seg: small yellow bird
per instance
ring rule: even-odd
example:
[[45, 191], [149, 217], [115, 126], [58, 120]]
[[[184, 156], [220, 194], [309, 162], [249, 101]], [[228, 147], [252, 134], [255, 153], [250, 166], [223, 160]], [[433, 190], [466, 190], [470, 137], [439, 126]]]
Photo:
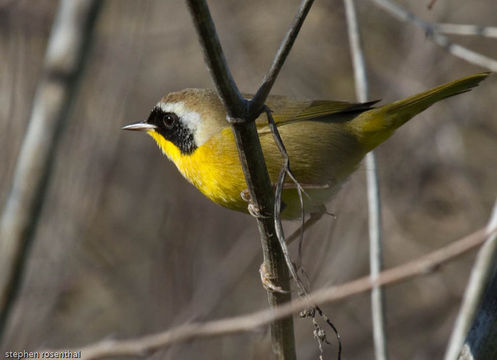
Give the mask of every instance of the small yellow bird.
[[[299, 101], [283, 96], [269, 96], [266, 103], [270, 109], [288, 153], [292, 170], [296, 178], [302, 185], [309, 197], [304, 196], [305, 212], [310, 213], [321, 211], [323, 205], [356, 168], [365, 154], [389, 138], [397, 128], [425, 109], [442, 99], [468, 91], [479, 84], [490, 73], [478, 73], [440, 86], [394, 103], [373, 108], [376, 102], [352, 103], [337, 101]], [[226, 112], [220, 99], [214, 90], [204, 89], [187, 89], [164, 96], [154, 108], [146, 121], [126, 126], [124, 130], [143, 130], [153, 137], [164, 154], [173, 161], [182, 175], [212, 201], [230, 209], [247, 212], [247, 203], [241, 198], [241, 192], [247, 188], [231, 128], [226, 119]], [[274, 141], [267, 123], [266, 115], [262, 113], [256, 121], [258, 131], [270, 178], [275, 183], [283, 163], [282, 157]], [[285, 206], [281, 217], [289, 219], [296, 218], [300, 215], [300, 204], [295, 186], [289, 181], [284, 187], [282, 199]]]

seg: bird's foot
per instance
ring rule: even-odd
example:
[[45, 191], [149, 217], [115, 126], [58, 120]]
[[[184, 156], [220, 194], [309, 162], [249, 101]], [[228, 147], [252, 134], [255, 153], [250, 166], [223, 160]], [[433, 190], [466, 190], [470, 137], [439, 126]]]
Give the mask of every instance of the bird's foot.
[[241, 198], [248, 203], [247, 209], [250, 215], [257, 218], [269, 218], [270, 216], [262, 214], [262, 213], [260, 209], [252, 200], [252, 198], [247, 188], [240, 193]]
[[273, 281], [274, 279], [268, 273], [264, 264], [263, 262], [260, 267], [259, 271], [261, 279], [262, 284], [265, 289], [269, 291], [281, 293], [287, 293], [290, 292], [283, 289], [279, 286], [275, 285]]

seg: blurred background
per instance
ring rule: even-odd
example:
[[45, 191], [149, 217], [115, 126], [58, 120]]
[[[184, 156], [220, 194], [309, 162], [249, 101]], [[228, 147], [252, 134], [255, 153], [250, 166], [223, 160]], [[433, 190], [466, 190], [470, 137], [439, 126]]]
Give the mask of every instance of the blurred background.
[[[18, 299], [10, 316], [1, 351], [78, 347], [103, 339], [133, 337], [166, 329], [192, 320], [205, 321], [265, 308], [268, 302], [257, 272], [262, 259], [255, 221], [248, 215], [232, 212], [210, 202], [182, 178], [147, 135], [120, 131], [121, 126], [144, 119], [157, 101], [168, 92], [188, 87], [213, 87], [185, 3], [178, 1], [142, 0], [106, 0], [99, 18], [89, 59], [56, 156], [56, 163]], [[436, 104], [398, 131], [396, 135], [377, 150], [384, 217], [385, 266], [397, 265], [426, 253], [484, 226], [497, 192], [497, 152], [496, 77], [491, 77], [471, 92]], [[0, 204], [5, 203], [32, 106], [57, 1], [5, 0], [0, 1]], [[369, 1], [357, 1], [370, 83], [370, 98], [389, 102], [483, 69], [460, 60], [431, 42], [420, 29], [392, 18]], [[444, 267], [433, 274], [386, 289], [388, 350], [392, 359], [436, 359], [442, 356], [474, 258], [472, 253]], [[355, 100], [354, 83], [342, 0], [316, 1], [272, 93], [312, 99]], [[337, 218], [325, 217], [306, 234], [303, 262], [313, 289], [340, 283], [368, 273], [368, 256], [365, 167], [359, 168], [328, 208]], [[222, 0], [209, 3], [231, 69], [242, 92], [255, 92], [298, 8], [299, 0], [249, 1]], [[146, 357], [152, 359], [271, 359], [267, 329], [250, 333], [179, 344]], [[324, 307], [343, 337], [344, 359], [373, 359], [369, 297], [368, 293]], [[496, 26], [497, 1], [438, 0], [430, 11], [427, 1], [396, 1], [427, 21]], [[295, 319], [298, 359], [317, 359], [319, 352], [310, 320]], [[496, 40], [476, 37], [451, 37], [458, 42], [496, 59]], [[336, 345], [332, 333], [328, 336], [333, 345], [325, 347], [326, 358], [336, 358]], [[297, 225], [286, 223], [288, 233]]]

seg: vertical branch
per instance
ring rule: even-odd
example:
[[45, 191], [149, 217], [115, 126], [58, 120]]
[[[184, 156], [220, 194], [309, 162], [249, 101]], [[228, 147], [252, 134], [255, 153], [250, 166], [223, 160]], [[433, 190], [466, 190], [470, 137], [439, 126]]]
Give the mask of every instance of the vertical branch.
[[222, 48], [216, 32], [215, 25], [210, 14], [208, 7], [205, 1], [199, 1], [189, 0], [188, 4], [200, 42], [204, 52], [204, 57], [213, 78], [216, 87], [229, 115], [234, 118], [241, 118], [246, 115], [247, 111], [246, 102], [241, 95], [226, 62]]
[[[468, 282], [460, 310], [454, 326], [445, 356], [445, 360], [454, 360], [458, 358], [465, 340], [467, 345], [472, 353], [471, 358], [495, 358], [495, 352], [496, 344], [495, 337], [497, 330], [497, 320], [495, 292], [489, 291], [489, 289], [497, 287], [497, 235], [494, 230], [497, 230], [497, 201], [496, 201], [486, 230], [487, 234], [491, 234], [486, 242], [479, 251]], [[494, 308], [492, 312], [485, 311], [484, 307], [479, 304], [484, 304], [488, 303]], [[483, 349], [478, 345], [482, 344], [486, 344]], [[470, 335], [467, 333], [472, 326]], [[489, 280], [493, 273], [493, 280]], [[488, 290], [484, 296], [485, 289]]]
[[101, 6], [101, 0], [63, 0], [60, 4], [51, 33], [45, 57], [43, 76], [37, 88], [27, 131], [23, 141], [16, 167], [12, 186], [2, 213], [0, 225], [0, 338], [5, 327], [9, 311], [14, 301], [20, 286], [20, 282], [29, 246], [33, 238], [47, 191], [56, 151], [61, 135], [63, 125], [66, 119], [77, 88], [77, 81], [82, 71], [98, 12]]
[[[381, 229], [382, 224], [381, 215], [381, 206], [375, 155], [372, 150], [366, 157], [366, 168], [368, 200], [369, 222], [370, 256], [370, 272], [371, 280], [376, 283], [382, 267], [382, 251], [381, 240], [382, 236]], [[361, 44], [359, 24], [357, 18], [354, 0], [344, 0], [346, 13], [349, 38], [355, 78], [356, 93], [359, 101], [363, 102], [367, 101], [368, 95], [368, 84], [365, 63]], [[371, 296], [372, 318], [375, 355], [376, 360], [387, 360], [385, 326], [384, 301], [383, 291], [379, 284], [372, 287]]]
[[[208, 7], [204, 0], [188, 0], [187, 3], [201, 43], [206, 61], [210, 69], [219, 94], [222, 99], [228, 114], [228, 120], [231, 124], [247, 186], [249, 192], [261, 239], [264, 261], [263, 265], [267, 276], [277, 288], [290, 289], [289, 277], [284, 255], [280, 246], [275, 229], [273, 209], [274, 199], [274, 194], [264, 159], [254, 120], [261, 112], [266, 98], [293, 44], [303, 22], [312, 4], [313, 0], [304, 0], [296, 17], [290, 29], [282, 43], [271, 68], [258, 91], [254, 101], [248, 103], [240, 94], [228, 68], [222, 50]], [[271, 330], [273, 347], [278, 359], [296, 359], [292, 317], [288, 317], [271, 323]], [[268, 289], [268, 299], [271, 306], [277, 306], [289, 301], [291, 297], [290, 292], [278, 292]]]

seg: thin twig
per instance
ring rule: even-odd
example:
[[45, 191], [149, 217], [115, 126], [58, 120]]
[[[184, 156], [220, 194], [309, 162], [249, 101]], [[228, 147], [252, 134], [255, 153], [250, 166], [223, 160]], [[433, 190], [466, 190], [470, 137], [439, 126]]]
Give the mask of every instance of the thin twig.
[[295, 41], [303, 23], [312, 5], [314, 0], [303, 0], [291, 26], [284, 38], [281, 44], [269, 71], [265, 76], [258, 90], [253, 98], [252, 97], [250, 108], [253, 113], [258, 115], [263, 109], [264, 104], [267, 97]]
[[299, 255], [300, 257], [302, 244], [304, 238], [305, 216], [305, 210], [303, 198], [303, 194], [310, 198], [296, 178], [293, 173], [290, 166], [290, 159], [286, 150], [286, 148], [280, 135], [276, 124], [272, 116], [271, 110], [266, 106], [263, 107], [266, 114], [269, 126], [274, 140], [284, 160], [277, 182], [275, 192], [274, 216], [275, 226], [279, 242], [285, 257], [285, 259], [290, 269], [292, 277], [296, 281], [303, 292], [306, 292], [305, 287], [301, 283], [296, 272], [293, 269], [292, 263], [287, 249], [288, 239], [285, 239], [281, 219], [282, 193], [287, 175], [291, 178], [297, 189], [300, 205], [301, 214], [300, 215], [301, 224], [300, 228]]
[[[301, 294], [304, 298], [308, 296], [308, 291], [299, 277], [291, 260], [287, 246], [287, 242], [284, 235], [280, 214], [281, 210], [281, 197], [286, 175], [288, 175], [294, 183], [298, 191], [301, 211], [301, 217], [300, 246], [303, 240], [305, 221], [305, 214], [304, 210], [303, 194], [307, 195], [301, 185], [297, 180], [291, 170], [289, 157], [269, 108], [265, 106], [265, 110], [271, 132], [279, 150], [284, 159], [284, 163], [280, 171], [279, 177], [277, 182], [275, 194], [274, 215], [275, 227], [278, 239], [288, 267], [292, 276], [298, 287]], [[341, 359], [342, 346], [340, 335], [337, 329], [328, 317], [324, 313], [320, 307], [309, 302], [312, 306], [331, 328], [335, 333], [338, 344], [337, 360]], [[318, 327], [319, 336], [314, 335], [318, 340], [320, 353], [322, 357], [322, 338], [326, 339], [325, 333], [319, 326], [314, 317], [316, 312], [313, 312], [313, 324]], [[299, 253], [301, 249], [299, 245]]]
[[[375, 154], [372, 150], [366, 157], [366, 170], [368, 201], [369, 225], [370, 263], [370, 275], [373, 282], [377, 279], [382, 268], [382, 228], [381, 205]], [[359, 101], [365, 103], [368, 99], [368, 85], [366, 69], [364, 57], [362, 49], [359, 25], [356, 12], [354, 0], [344, 0], [345, 4], [348, 31], [355, 78], [356, 93]], [[374, 286], [371, 292], [371, 303], [373, 334], [375, 354], [376, 360], [387, 360], [385, 325], [384, 296], [382, 288], [378, 286]]]
[[425, 31], [426, 35], [438, 45], [445, 49], [451, 54], [468, 62], [488, 69], [492, 71], [497, 71], [497, 60], [486, 56], [455, 43], [451, 42], [448, 37], [438, 32], [435, 26], [423, 20], [396, 4], [388, 0], [371, 0], [377, 5], [393, 16], [403, 21], [409, 22], [419, 27]]
[[448, 34], [468, 36], [479, 36], [493, 38], [497, 38], [497, 27], [476, 25], [470, 24], [457, 24], [441, 23], [433, 24], [433, 26], [438, 32]]
[[[308, 291], [300, 280], [290, 257], [282, 226], [280, 212], [281, 214], [282, 194], [283, 187], [286, 175], [289, 175], [294, 182], [297, 188], [302, 212], [302, 228], [304, 225], [304, 206], [302, 194], [303, 190], [299, 182], [297, 181], [290, 168], [290, 160], [280, 135], [269, 108], [265, 106], [265, 110], [269, 125], [276, 144], [280, 152], [284, 159], [284, 163], [282, 167], [276, 184], [274, 210], [274, 220], [277, 237], [292, 277], [297, 284], [300, 290], [304, 295]], [[299, 234], [303, 237], [303, 231]]]
[[246, 315], [212, 321], [204, 323], [195, 323], [185, 324], [163, 332], [128, 340], [108, 340], [73, 350], [82, 352], [82, 358], [87, 360], [121, 356], [141, 356], [161, 348], [165, 348], [174, 344], [200, 338], [220, 336], [250, 331], [308, 308], [308, 300], [318, 304], [322, 304], [334, 302], [371, 290], [374, 285], [390, 285], [404, 281], [417, 276], [427, 275], [438, 269], [442, 264], [451, 261], [484, 243], [487, 233], [485, 229], [481, 229], [428, 254], [411, 261], [384, 271], [379, 276], [376, 282], [372, 282], [369, 275], [344, 284], [318, 290], [310, 294], [309, 299], [297, 298], [291, 302], [278, 307], [255, 312]]
[[318, 313], [325, 321], [328, 325], [333, 331], [337, 340], [338, 345], [337, 356], [337, 360], [341, 360], [342, 348], [341, 336], [338, 330], [333, 323], [317, 304], [316, 306], [315, 304], [315, 308]]
[[454, 360], [458, 357], [471, 326], [474, 321], [478, 307], [481, 302], [484, 291], [487, 287], [490, 276], [494, 268], [494, 262], [497, 257], [497, 202], [496, 200], [487, 229], [488, 239], [479, 251], [468, 282], [460, 310], [454, 326], [445, 356], [445, 360]]
[[63, 0], [60, 4], [52, 29], [45, 56], [43, 76], [37, 88], [28, 127], [17, 162], [12, 185], [2, 214], [0, 226], [0, 339], [4, 329], [8, 314], [18, 291], [30, 243], [34, 237], [50, 179], [57, 147], [78, 86], [78, 81], [86, 61], [91, 37], [99, 10], [101, 6], [101, 1], [71, 0]]

